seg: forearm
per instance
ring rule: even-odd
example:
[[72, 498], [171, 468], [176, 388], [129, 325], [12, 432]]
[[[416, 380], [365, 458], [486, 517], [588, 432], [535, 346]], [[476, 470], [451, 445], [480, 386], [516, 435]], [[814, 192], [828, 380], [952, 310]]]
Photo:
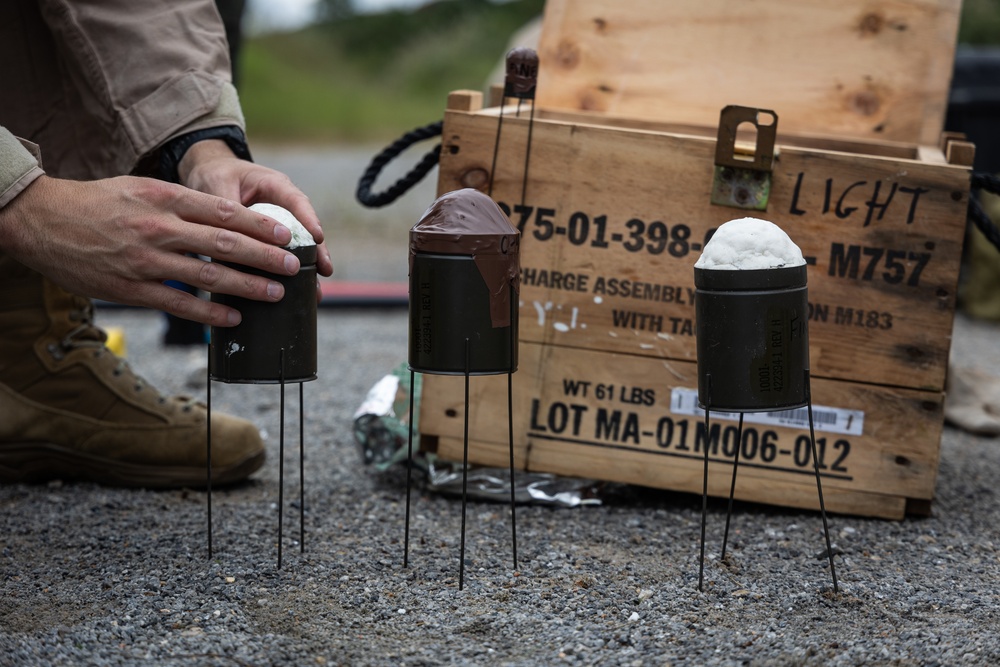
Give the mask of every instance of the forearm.
[[177, 167], [179, 182], [183, 184], [189, 183], [191, 173], [195, 166], [201, 162], [216, 159], [237, 157], [224, 141], [215, 139], [196, 142], [187, 150]]
[[[232, 201], [147, 178], [123, 177], [83, 182], [42, 176], [0, 211], [0, 224], [5, 254], [74, 293], [129, 304], [147, 306], [214, 325], [232, 325], [238, 321], [238, 314], [165, 286], [164, 281], [177, 280], [205, 290], [272, 302], [282, 297], [281, 284], [264, 276], [244, 274], [228, 267], [227, 263], [257, 268], [270, 274], [295, 275], [300, 265], [294, 255], [277, 247], [290, 242], [291, 234], [285, 227]], [[203, 262], [199, 255], [221, 261]]]

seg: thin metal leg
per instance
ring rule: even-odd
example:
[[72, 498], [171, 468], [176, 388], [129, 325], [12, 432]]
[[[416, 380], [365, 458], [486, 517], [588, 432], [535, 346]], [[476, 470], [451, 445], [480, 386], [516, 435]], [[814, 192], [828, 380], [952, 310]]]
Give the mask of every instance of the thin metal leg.
[[516, 571], [518, 566], [517, 551], [516, 516], [515, 511], [515, 479], [514, 456], [513, 425], [512, 377], [512, 372], [508, 372], [508, 427], [509, 443], [510, 475], [511, 517], [512, 539], [513, 567]]
[[299, 382], [299, 442], [300, 446], [299, 450], [300, 476], [300, 553], [304, 553], [304, 511], [305, 505], [304, 482], [304, 382]]
[[413, 426], [414, 404], [414, 385], [415, 373], [411, 369], [410, 374], [409, 407], [409, 430], [407, 456], [406, 501], [405, 530], [404, 528], [404, 553], [403, 568], [408, 567], [408, 552], [410, 521], [411, 491], [411, 482], [413, 462]]
[[534, 114], [535, 107], [534, 100], [532, 101], [529, 118], [527, 141], [526, 146], [525, 159], [522, 184], [521, 201], [522, 207], [525, 203], [526, 199], [526, 191], [528, 180], [529, 166], [531, 150]]
[[503, 115], [503, 110], [505, 101], [505, 97], [501, 97], [498, 119], [498, 124], [490, 174], [487, 194], [492, 198], [493, 185], [494, 187], [498, 151], [500, 143], [500, 139], [502, 127]]
[[721, 554], [721, 559], [725, 561], [733, 502], [742, 440], [744, 417], [744, 413], [741, 412], [739, 418], [738, 433], [736, 446], [736, 450], [734, 458], [731, 485], [728, 504], [723, 543]]
[[278, 511], [278, 534], [277, 557], [277, 568], [281, 570], [282, 562], [283, 518], [283, 487], [284, 449], [285, 384], [284, 379], [284, 347], [280, 351], [279, 373], [280, 395], [280, 419], [279, 442], [279, 488]]
[[207, 506], [207, 535], [208, 557], [211, 561], [213, 555], [213, 542], [212, 495], [212, 439], [211, 420], [212, 414], [211, 391], [212, 382], [211, 375], [211, 343], [208, 345], [208, 362], [206, 370], [206, 383], [207, 393], [206, 397], [207, 417], [206, 462]]
[[465, 338], [465, 388], [464, 421], [463, 473], [462, 490], [462, 509], [460, 555], [460, 570], [459, 591], [464, 588], [464, 572], [465, 550], [467, 490], [468, 453], [469, 405], [469, 388], [470, 366], [469, 352], [470, 344], [469, 339]]
[[521, 108], [523, 99], [519, 97], [517, 100], [517, 103], [515, 116], [520, 119]]
[[829, 562], [833, 584], [834, 594], [839, 593], [838, 583], [836, 573], [824, 500], [815, 438], [810, 381], [810, 371], [806, 368], [804, 375], [809, 423], [811, 451], [817, 485], [818, 495]]
[[699, 569], [699, 577], [698, 590], [702, 592], [703, 586], [705, 554], [707, 510], [708, 471], [709, 457], [709, 448], [710, 438], [709, 419], [711, 400], [711, 374], [706, 376], [707, 388], [707, 394], [705, 404], [705, 428], [703, 478], [703, 489]]

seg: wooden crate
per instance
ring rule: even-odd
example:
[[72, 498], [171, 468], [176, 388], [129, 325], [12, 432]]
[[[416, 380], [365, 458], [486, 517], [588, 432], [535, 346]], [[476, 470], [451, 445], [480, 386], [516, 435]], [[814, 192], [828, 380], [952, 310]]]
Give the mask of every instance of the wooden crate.
[[[942, 405], [968, 196], [972, 145], [940, 132], [952, 55], [958, 3], [941, 4], [934, 13], [917, 2], [669, 2], [606, 3], [593, 0], [549, 0], [539, 52], [542, 62], [524, 202], [522, 196], [530, 111], [506, 106], [492, 192], [521, 230], [520, 365], [514, 385], [516, 462], [525, 469], [700, 492], [703, 447], [710, 447], [710, 494], [727, 496], [736, 429], [733, 420], [715, 415], [709, 434], [692, 406], [696, 377], [693, 266], [711, 230], [731, 219], [753, 214], [782, 226], [809, 261], [810, 350], [818, 444], [827, 505], [832, 511], [891, 518], [930, 510], [943, 420]], [[779, 120], [767, 210], [756, 212], [711, 204], [719, 110], [728, 103], [773, 108]], [[818, 507], [805, 423], [787, 413], [745, 427], [736, 497], [787, 506]], [[438, 191], [489, 185], [500, 108], [484, 108], [478, 92], [458, 91], [450, 96], [444, 126]], [[464, 383], [454, 377], [426, 376], [420, 418], [423, 446], [452, 459], [461, 459]], [[507, 463], [506, 377], [473, 379], [470, 459], [479, 464]], [[880, 97], [876, 112], [845, 103], [835, 109], [818, 89], [853, 91], [867, 80]], [[766, 31], [806, 25], [769, 55]], [[829, 57], [839, 29], [851, 55], [843, 64]], [[810, 46], [823, 55], [814, 71], [800, 62]], [[694, 62], [682, 62], [675, 51], [701, 45]], [[739, 64], [723, 76], [708, 56]], [[908, 53], [902, 38], [917, 39], [924, 50]], [[753, 46], [754, 67], [736, 57]], [[664, 48], [678, 32], [685, 38]]]

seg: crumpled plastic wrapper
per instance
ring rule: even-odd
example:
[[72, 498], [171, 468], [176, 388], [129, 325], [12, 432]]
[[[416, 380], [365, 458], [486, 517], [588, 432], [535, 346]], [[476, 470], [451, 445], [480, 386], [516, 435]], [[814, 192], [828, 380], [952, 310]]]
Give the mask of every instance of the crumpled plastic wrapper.
[[[410, 373], [405, 363], [382, 378], [372, 387], [354, 415], [354, 431], [362, 461], [380, 471], [385, 471], [398, 464], [406, 465], [409, 437], [409, 417]], [[518, 504], [540, 504], [567, 507], [602, 504], [599, 489], [603, 486], [593, 480], [557, 476], [553, 474], [515, 471], [514, 499]], [[419, 451], [418, 415], [422, 376], [417, 372], [414, 376], [414, 426], [412, 440], [414, 470], [423, 473], [423, 480], [427, 490], [448, 495], [460, 495], [462, 491], [462, 463], [441, 460], [434, 454]], [[503, 502], [510, 502], [510, 470], [505, 468], [469, 466], [467, 478], [467, 493], [470, 498]]]
[[[409, 437], [409, 390], [410, 374], [405, 366], [401, 366], [380, 379], [370, 390], [354, 415], [354, 433], [364, 465], [372, 465], [382, 471], [401, 461], [406, 462]], [[419, 392], [422, 384], [420, 374], [414, 374], [414, 423], [412, 448], [415, 454], [419, 451], [418, 410]]]
[[[573, 507], [584, 505], [600, 505], [602, 501], [598, 494], [599, 484], [591, 480], [563, 477], [551, 474], [515, 471], [514, 501], [519, 504], [540, 504]], [[469, 466], [467, 491], [470, 497], [506, 502], [510, 501], [510, 469]], [[462, 491], [462, 463], [442, 461], [431, 455], [425, 455], [428, 475], [428, 486], [431, 490], [450, 495], [460, 495]]]

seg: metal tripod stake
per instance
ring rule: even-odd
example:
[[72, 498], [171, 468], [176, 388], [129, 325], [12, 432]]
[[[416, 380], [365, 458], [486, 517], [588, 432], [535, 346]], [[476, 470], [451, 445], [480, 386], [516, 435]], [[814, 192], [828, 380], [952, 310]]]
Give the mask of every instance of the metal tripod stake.
[[807, 407], [812, 457], [834, 592], [839, 592], [816, 452], [810, 384], [807, 317], [807, 271], [805, 264], [771, 269], [739, 270], [695, 269], [699, 392], [699, 404], [705, 411], [705, 432], [701, 537], [698, 588], [703, 589], [707, 509], [710, 427], [710, 411], [740, 413], [722, 552], [725, 559], [742, 441], [744, 413], [786, 410]]
[[414, 372], [463, 376], [465, 381], [463, 445], [462, 523], [460, 552], [459, 589], [464, 589], [464, 577], [470, 404], [469, 395], [470, 376], [507, 373], [508, 379], [508, 436], [510, 452], [511, 519], [513, 563], [517, 569], [517, 553], [512, 415], [512, 375], [517, 366], [519, 251], [519, 234], [495, 202], [486, 195], [470, 188], [442, 195], [410, 231], [410, 334], [409, 338], [410, 408], [403, 566], [409, 566], [410, 505], [413, 452]]
[[278, 520], [277, 567], [282, 565], [284, 491], [285, 389], [287, 384], [299, 384], [300, 552], [304, 552], [304, 383], [316, 379], [317, 359], [316, 245], [299, 247], [291, 251], [300, 259], [300, 272], [294, 276], [278, 276], [242, 266], [236, 267], [245, 272], [267, 276], [282, 283], [285, 289], [285, 297], [277, 303], [258, 302], [222, 294], [212, 294], [212, 300], [236, 308], [244, 315], [241, 324], [231, 328], [211, 327], [208, 351], [207, 396], [208, 423], [206, 448], [207, 522], [208, 553], [211, 559], [213, 551], [212, 485], [212, 413], [211, 390], [213, 380], [236, 384], [279, 384], [280, 398]]
[[516, 116], [520, 117], [521, 105], [524, 100], [531, 100], [523, 173], [520, 205], [524, 205], [526, 198], [526, 190], [528, 179], [535, 108], [535, 99], [539, 62], [538, 56], [535, 50], [524, 47], [518, 47], [508, 52], [505, 59], [505, 81], [498, 114], [498, 123], [487, 195], [492, 195], [496, 172], [497, 156], [499, 152], [505, 101], [509, 96], [518, 99]]

